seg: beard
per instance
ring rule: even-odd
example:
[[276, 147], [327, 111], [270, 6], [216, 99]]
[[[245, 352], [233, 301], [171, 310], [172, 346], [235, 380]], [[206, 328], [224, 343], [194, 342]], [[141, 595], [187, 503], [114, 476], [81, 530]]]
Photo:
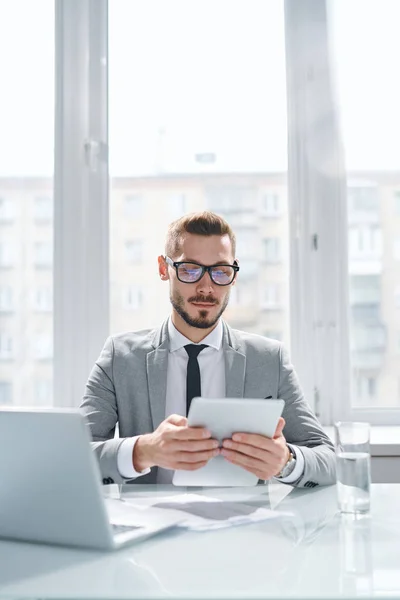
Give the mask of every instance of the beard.
[[[174, 309], [189, 326], [201, 329], [208, 329], [214, 326], [220, 318], [228, 305], [230, 294], [230, 289], [224, 298], [216, 315], [212, 318], [208, 318], [208, 310], [200, 310], [198, 317], [191, 317], [185, 309], [184, 304], [185, 302], [183, 296], [180, 295], [178, 291], [170, 293], [170, 301]], [[209, 302], [218, 305], [220, 304], [215, 298], [195, 296], [188, 299], [188, 302]]]

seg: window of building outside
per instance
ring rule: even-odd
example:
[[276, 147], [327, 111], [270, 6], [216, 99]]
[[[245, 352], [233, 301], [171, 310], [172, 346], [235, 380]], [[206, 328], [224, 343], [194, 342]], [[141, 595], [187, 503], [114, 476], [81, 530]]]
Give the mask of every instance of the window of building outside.
[[[366, 3], [362, 0], [336, 0], [332, 3], [331, 18], [332, 45], [338, 89], [338, 101], [346, 162], [348, 189], [350, 327], [352, 395], [352, 406], [385, 409], [400, 407], [400, 398], [395, 392], [398, 380], [398, 356], [394, 344], [390, 344], [388, 334], [398, 327], [393, 305], [393, 296], [397, 301], [400, 282], [400, 270], [396, 261], [400, 259], [400, 219], [394, 218], [393, 197], [398, 208], [398, 195], [400, 184], [400, 155], [398, 149], [400, 134], [400, 88], [392, 73], [397, 72], [400, 43], [397, 26], [400, 16], [400, 4], [395, 0], [370, 0]], [[371, 31], [374, 31], [374, 43], [371, 45]], [[353, 42], [357, 30], [357, 44]]]
[[171, 220], [179, 219], [186, 211], [186, 198], [184, 194], [176, 193], [169, 196], [167, 200], [168, 204], [168, 208]]
[[0, 267], [5, 269], [13, 267], [15, 263], [16, 259], [16, 246], [15, 242], [11, 241], [0, 241]]
[[125, 196], [125, 209], [124, 211], [126, 216], [130, 218], [138, 218], [143, 216], [144, 208], [145, 208], [144, 199], [142, 195], [138, 194], [129, 194]]
[[14, 299], [13, 288], [9, 285], [0, 285], [0, 312], [10, 312], [14, 310]]
[[53, 247], [52, 242], [49, 242], [35, 242], [34, 247], [34, 262], [36, 267], [41, 268], [51, 268], [53, 261]]
[[35, 405], [40, 406], [47, 406], [52, 404], [52, 396], [53, 392], [52, 387], [52, 381], [45, 379], [37, 379], [34, 384], [35, 400]]
[[400, 216], [400, 190], [398, 191], [396, 191], [394, 195], [395, 207], [395, 214], [398, 216]]
[[47, 332], [42, 332], [36, 334], [33, 339], [33, 346], [32, 350], [33, 358], [37, 360], [48, 360], [52, 359], [53, 355], [53, 341], [51, 336], [49, 336]]
[[34, 198], [34, 218], [36, 223], [45, 223], [53, 221], [53, 200], [51, 196], [38, 196]]
[[123, 307], [127, 310], [138, 310], [141, 306], [143, 299], [143, 292], [142, 288], [138, 285], [130, 285], [124, 290], [123, 295], [124, 293], [123, 300]]
[[2, 332], [0, 335], [0, 360], [7, 361], [14, 359], [14, 347], [13, 338], [10, 334]]
[[280, 199], [279, 194], [271, 192], [267, 192], [262, 195], [262, 214], [263, 216], [272, 218], [280, 216], [281, 212], [280, 205]]
[[[288, 228], [286, 174], [287, 162], [286, 89], [283, 0], [256, 0], [250, 4], [225, 0], [210, 4], [201, 0], [146, 3], [129, 0], [109, 4], [109, 107], [111, 188], [110, 193], [110, 252], [111, 332], [158, 326], [170, 312], [168, 284], [158, 278], [157, 256], [164, 253], [164, 243], [168, 224], [185, 213], [212, 210], [225, 217], [236, 233], [240, 271], [224, 316], [232, 326], [264, 335], [265, 331], [279, 331], [284, 342], [289, 345], [289, 316], [286, 308], [273, 314], [263, 308], [263, 287], [268, 283], [282, 282], [280, 293], [283, 306], [288, 307]], [[121, 195], [128, 196], [143, 195], [145, 210], [133, 219], [126, 219]], [[130, 285], [146, 291], [146, 299], [133, 311], [126, 310], [126, 290]], [[134, 307], [139, 296], [136, 290], [130, 298]], [[126, 86], [126, 72], [136, 85]], [[274, 240], [266, 252], [264, 239]], [[140, 246], [145, 237], [146, 247]]]
[[276, 237], [272, 238], [267, 238], [263, 240], [264, 254], [264, 261], [274, 263], [281, 260], [281, 240]]
[[[1, 81], [0, 118], [0, 306], [1, 310], [0, 357], [0, 404], [34, 405], [38, 403], [33, 383], [38, 376], [52, 382], [52, 361], [38, 365], [28, 346], [33, 332], [39, 328], [52, 339], [53, 322], [51, 313], [44, 319], [32, 310], [32, 291], [38, 285], [52, 288], [53, 281], [50, 250], [53, 231], [52, 198], [54, 151], [54, 0], [31, 2], [24, 0], [0, 3], [0, 77]], [[35, 262], [39, 256], [40, 263], [46, 263], [47, 270], [37, 270]], [[46, 219], [39, 231], [36, 227], [38, 217]], [[39, 248], [34, 245], [42, 240], [49, 246]], [[34, 236], [41, 234], [41, 240]], [[47, 404], [53, 401], [49, 396]]]
[[38, 286], [32, 293], [32, 301], [33, 309], [38, 312], [52, 312], [53, 306], [53, 291], [52, 287], [48, 286]]
[[266, 310], [273, 310], [279, 308], [280, 304], [280, 286], [277, 284], [268, 284], [268, 283], [263, 286], [263, 295], [261, 300], [262, 308]]
[[399, 261], [400, 259], [400, 236], [396, 236], [396, 237], [393, 242], [393, 256], [396, 261]]
[[12, 383], [8, 381], [0, 381], [0, 406], [4, 406], [11, 405], [12, 403], [13, 398], [12, 389]]
[[125, 248], [126, 252], [126, 258], [128, 262], [133, 263], [141, 263], [143, 260], [143, 240], [131, 240], [126, 242]]
[[16, 216], [16, 209], [15, 204], [11, 198], [0, 197], [0, 224], [8, 223], [12, 223]]

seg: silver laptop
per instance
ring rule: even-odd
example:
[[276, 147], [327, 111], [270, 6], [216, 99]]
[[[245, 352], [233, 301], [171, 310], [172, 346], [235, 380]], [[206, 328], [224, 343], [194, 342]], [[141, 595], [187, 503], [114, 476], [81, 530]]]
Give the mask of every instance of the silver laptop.
[[175, 525], [178, 520], [160, 509], [141, 511], [135, 524], [135, 517], [130, 514], [129, 525], [115, 525], [111, 522], [103, 495], [100, 470], [90, 445], [90, 433], [85, 420], [78, 410], [58, 409], [33, 409], [12, 408], [0, 410], [0, 538], [110, 550], [148, 537]]

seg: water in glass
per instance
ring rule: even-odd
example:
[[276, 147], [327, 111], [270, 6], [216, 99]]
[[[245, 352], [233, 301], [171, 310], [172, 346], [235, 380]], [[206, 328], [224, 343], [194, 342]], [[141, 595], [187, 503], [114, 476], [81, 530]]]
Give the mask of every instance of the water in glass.
[[337, 482], [339, 506], [342, 512], [359, 513], [369, 512], [370, 506], [370, 455], [366, 452], [342, 452], [337, 454]]

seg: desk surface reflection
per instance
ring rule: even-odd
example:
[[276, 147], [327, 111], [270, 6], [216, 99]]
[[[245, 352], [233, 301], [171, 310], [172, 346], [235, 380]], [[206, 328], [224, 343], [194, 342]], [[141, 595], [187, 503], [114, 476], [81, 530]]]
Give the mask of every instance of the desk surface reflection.
[[[173, 597], [198, 598], [238, 598], [283, 597], [304, 598], [400, 597], [400, 485], [372, 485], [372, 510], [371, 517], [356, 519], [338, 514], [335, 487], [297, 490], [278, 483], [268, 485], [242, 489], [192, 489], [188, 491], [225, 499], [244, 501], [293, 513], [292, 517], [206, 532], [174, 530], [115, 553], [102, 553], [4, 541], [0, 541], [0, 598], [38, 598], [111, 599]], [[183, 492], [171, 486], [131, 486], [107, 486], [105, 493], [112, 496], [155, 495], [163, 496]]]

